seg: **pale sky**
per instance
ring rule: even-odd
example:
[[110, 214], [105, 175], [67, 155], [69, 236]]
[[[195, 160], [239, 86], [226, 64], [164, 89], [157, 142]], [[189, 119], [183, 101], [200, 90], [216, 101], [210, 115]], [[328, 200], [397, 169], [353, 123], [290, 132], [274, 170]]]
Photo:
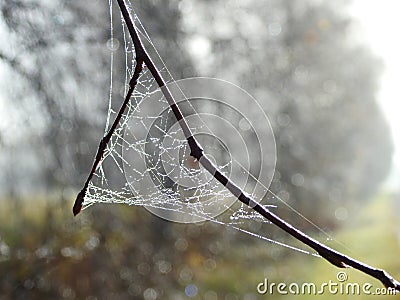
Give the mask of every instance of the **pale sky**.
[[350, 10], [351, 14], [358, 19], [362, 30], [362, 34], [373, 50], [375, 54], [383, 58], [385, 65], [385, 69], [381, 81], [381, 86], [378, 98], [383, 110], [386, 115], [391, 127], [395, 145], [395, 150], [394, 167], [392, 175], [392, 181], [400, 185], [400, 178], [398, 178], [400, 171], [400, 37], [399, 33], [400, 27], [400, 19], [399, 15], [400, 7], [400, 2], [393, 0], [353, 0]]

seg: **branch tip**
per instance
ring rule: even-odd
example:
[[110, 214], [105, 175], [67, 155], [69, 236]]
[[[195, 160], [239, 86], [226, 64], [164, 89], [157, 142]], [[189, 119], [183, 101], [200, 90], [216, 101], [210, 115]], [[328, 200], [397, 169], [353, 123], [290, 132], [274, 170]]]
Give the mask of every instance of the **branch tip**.
[[[249, 197], [245, 196], [243, 191], [230, 184], [228, 189], [235, 195], [241, 192], [238, 198], [240, 201], [248, 205], [263, 216], [268, 220], [297, 239], [315, 250], [325, 259], [332, 264], [340, 268], [344, 268], [351, 267], [367, 274], [381, 281], [386, 287], [400, 292], [400, 283], [383, 270], [376, 269], [334, 250], [323, 244], [318, 242], [291, 225], [281, 218], [260, 205], [250, 206], [250, 203], [258, 203]], [[142, 44], [127, 8], [126, 4], [124, 0], [117, 0], [126, 25], [133, 41], [136, 55], [136, 60], [137, 64], [133, 75], [129, 83], [130, 87], [124, 101], [116, 118], [108, 133], [101, 141], [99, 147], [94, 164], [83, 189], [78, 193], [73, 209], [74, 217], [82, 210], [84, 199], [88, 185], [103, 155], [106, 146], [111, 136], [115, 130], [129, 101], [143, 68], [148, 68], [160, 88], [166, 85], [157, 68], [152, 61]], [[187, 137], [191, 151], [190, 155], [199, 161], [203, 154], [203, 150], [195, 138], [192, 135]], [[170, 105], [178, 121], [183, 120], [180, 124], [184, 132], [190, 130], [174, 99], [172, 98], [173, 105]], [[219, 171], [213, 176], [226, 187], [229, 179]]]
[[86, 188], [83, 188], [78, 194], [73, 207], [73, 212], [74, 216], [75, 216], [81, 212], [83, 205], [84, 199], [86, 192]]

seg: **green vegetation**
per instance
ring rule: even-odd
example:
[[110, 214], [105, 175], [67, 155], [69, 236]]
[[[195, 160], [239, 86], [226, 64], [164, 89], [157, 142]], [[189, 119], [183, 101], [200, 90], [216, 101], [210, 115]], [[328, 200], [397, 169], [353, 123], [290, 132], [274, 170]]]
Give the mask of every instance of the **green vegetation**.
[[[194, 299], [280, 299], [291, 297], [277, 294], [260, 296], [256, 291], [257, 284], [267, 278], [270, 283], [296, 283], [313, 282], [317, 287], [330, 280], [336, 283], [339, 270], [323, 260], [292, 251], [282, 251], [282, 247], [261, 241], [256, 238], [212, 224], [194, 225], [173, 224], [159, 219], [147, 213], [141, 208], [114, 205], [93, 207], [83, 212], [79, 218], [71, 218], [70, 203], [47, 202], [36, 199], [31, 201], [13, 202], [3, 201], [0, 217], [0, 287], [2, 299], [12, 299], [18, 296], [24, 296], [33, 299], [54, 299], [62, 297], [68, 299], [83, 299], [92, 296], [102, 299], [110, 298], [129, 299], [133, 297], [150, 299], [153, 292], [158, 295], [157, 299], [185, 299], [184, 290], [190, 284], [196, 285], [198, 292]], [[334, 247], [375, 266], [385, 269], [396, 277], [400, 277], [400, 262], [397, 257], [400, 252], [398, 217], [394, 208], [394, 198], [387, 196], [382, 196], [373, 201], [348, 222], [335, 236]], [[382, 287], [379, 282], [352, 270], [345, 270], [348, 283], [372, 283], [371, 291]], [[388, 299], [393, 296], [370, 296], [367, 299]], [[327, 294], [315, 296], [319, 299], [332, 299], [332, 295]], [[341, 299], [352, 299], [356, 296], [336, 295]], [[296, 296], [297, 299], [309, 299], [311, 296]]]
[[[394, 198], [387, 195], [377, 198], [362, 210], [346, 224], [344, 228], [335, 235], [335, 239], [345, 244], [341, 246], [334, 245], [337, 249], [371, 265], [384, 269], [398, 279], [400, 276], [400, 262], [397, 255], [400, 253], [399, 224], [398, 211], [396, 213]], [[349, 269], [345, 269], [341, 270], [330, 266], [324, 261], [318, 260], [307, 266], [300, 264], [293, 263], [292, 275], [300, 274], [297, 278], [304, 278], [304, 282], [322, 283], [331, 280], [337, 282], [337, 276], [340, 271], [344, 271], [347, 275], [347, 280], [343, 283], [359, 283], [361, 287], [365, 283], [369, 283], [373, 285], [370, 290], [372, 293], [377, 288], [382, 289], [381, 283], [357, 271]], [[336, 296], [341, 299], [365, 299], [367, 295], [353, 296], [340, 295]], [[367, 299], [394, 299], [393, 295], [384, 296], [380, 295], [370, 295]], [[332, 299], [332, 295], [326, 293], [318, 297], [318, 299]], [[297, 299], [309, 299], [309, 297], [304, 296]]]

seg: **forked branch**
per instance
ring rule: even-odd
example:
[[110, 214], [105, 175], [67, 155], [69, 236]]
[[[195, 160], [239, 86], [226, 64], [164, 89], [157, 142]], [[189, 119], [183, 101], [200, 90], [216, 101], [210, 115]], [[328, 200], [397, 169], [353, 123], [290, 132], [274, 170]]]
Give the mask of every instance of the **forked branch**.
[[[90, 172], [84, 186], [77, 196], [76, 200], [73, 207], [73, 211], [74, 217], [81, 211], [89, 183], [97, 169], [100, 162], [103, 157], [106, 147], [119, 123], [126, 108], [129, 102], [133, 92], [135, 88], [139, 77], [142, 71], [144, 59], [144, 54], [137, 55], [136, 56], [136, 66], [132, 77], [129, 83], [129, 88], [123, 103], [119, 111], [115, 120], [107, 133], [101, 140], [98, 147], [97, 153]], [[135, 47], [136, 50], [136, 44]]]
[[247, 205], [271, 222], [298, 240], [312, 248], [322, 257], [334, 265], [341, 268], [351, 267], [361, 271], [381, 281], [385, 287], [400, 291], [400, 283], [383, 270], [372, 267], [343, 254], [315, 240], [291, 225], [247, 195], [228, 178], [203, 154], [203, 150], [192, 133], [165, 82], [158, 70], [147, 53], [141, 41], [127, 8], [126, 4], [124, 0], [117, 0], [126, 25], [134, 44], [136, 55], [136, 66], [135, 71], [131, 80], [129, 89], [124, 102], [112, 126], [106, 136], [101, 140], [95, 160], [90, 174], [82, 190], [78, 195], [73, 208], [74, 215], [78, 214], [81, 209], [89, 182], [93, 176], [104, 153], [106, 147], [122, 116], [129, 101], [138, 79], [142, 70], [142, 64], [144, 63], [153, 76], [168, 102], [176, 118], [179, 123], [188, 142], [191, 151], [190, 155], [200, 162], [202, 166], [232, 193], [238, 200]]

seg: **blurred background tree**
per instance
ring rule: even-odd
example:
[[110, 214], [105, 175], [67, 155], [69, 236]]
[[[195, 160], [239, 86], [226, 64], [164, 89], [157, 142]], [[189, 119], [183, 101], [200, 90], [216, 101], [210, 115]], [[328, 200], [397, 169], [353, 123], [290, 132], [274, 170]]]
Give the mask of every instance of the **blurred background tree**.
[[[115, 51], [113, 98], [117, 108], [123, 95], [125, 68], [122, 30], [116, 26], [113, 49], [110, 42], [109, 9], [107, 1], [80, 2], [56, 0], [25, 1], [7, 0], [0, 3], [1, 17], [0, 74], [4, 79], [1, 85], [0, 157], [2, 197], [22, 207], [4, 206], [0, 236], [0, 289], [7, 298], [83, 298], [92, 295], [117, 298], [178, 299], [184, 295], [184, 288], [195, 281], [209, 290], [209, 298], [243, 290], [233, 282], [216, 282], [211, 273], [230, 278], [230, 274], [223, 274], [224, 264], [235, 264], [239, 270], [242, 263], [257, 266], [255, 258], [262, 259], [267, 266], [289, 255], [279, 247], [268, 247], [253, 238], [213, 224], [185, 225], [172, 224], [143, 212], [141, 208], [100, 206], [89, 209], [77, 220], [70, 220], [70, 208], [76, 191], [81, 188], [104, 128], [109, 90], [110, 51]], [[155, 0], [135, 3], [137, 13], [176, 79], [197, 75], [217, 77], [234, 82], [254, 95], [270, 117], [277, 141], [278, 157], [276, 174], [271, 187], [283, 200], [325, 229], [332, 229], [345, 220], [347, 215], [366, 205], [388, 173], [393, 149], [388, 126], [376, 102], [377, 83], [381, 72], [381, 64], [364, 45], [355, 43], [352, 37], [352, 20], [345, 12], [346, 2], [272, 0], [264, 1], [230, 1]], [[279, 213], [306, 230], [310, 225], [282, 207]], [[271, 225], [258, 230], [277, 235]], [[115, 5], [113, 12], [115, 20], [120, 18]], [[266, 253], [259, 254], [260, 246]], [[33, 208], [29, 213], [23, 207]]]
[[[376, 102], [377, 85], [382, 65], [364, 45], [355, 44], [351, 37], [351, 19], [339, 7], [346, 2], [318, 3], [311, 1], [282, 1], [212, 2], [218, 8], [210, 9], [210, 3], [195, 4], [185, 0], [193, 5], [185, 15], [192, 25], [188, 38], [192, 43], [205, 44], [203, 56], [208, 58], [196, 64], [204, 74], [230, 80], [254, 94], [271, 119], [277, 143], [278, 158], [276, 175], [272, 187], [274, 192], [304, 214], [323, 226], [332, 227], [339, 221], [335, 216], [335, 209], [342, 207], [353, 211], [374, 193], [390, 169], [393, 148], [390, 135], [380, 134], [390, 130]], [[196, 18], [190, 14], [201, 16]]]

